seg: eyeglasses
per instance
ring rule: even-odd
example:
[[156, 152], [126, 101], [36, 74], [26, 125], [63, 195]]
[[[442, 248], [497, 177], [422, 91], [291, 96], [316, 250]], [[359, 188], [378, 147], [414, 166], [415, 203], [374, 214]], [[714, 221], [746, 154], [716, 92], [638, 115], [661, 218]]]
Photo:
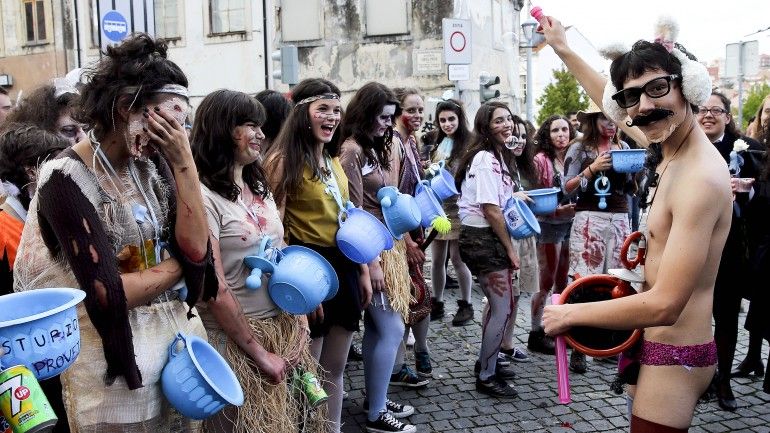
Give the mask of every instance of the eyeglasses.
[[639, 103], [642, 92], [651, 98], [659, 98], [669, 94], [671, 87], [671, 81], [681, 77], [676, 74], [660, 77], [651, 80], [639, 87], [632, 87], [626, 88], [614, 94], [611, 98], [616, 101], [621, 108], [629, 108], [634, 106]]
[[719, 107], [707, 107], [699, 106], [697, 115], [700, 116], [705, 116], [709, 112], [712, 116], [717, 117], [728, 112], [726, 110]]

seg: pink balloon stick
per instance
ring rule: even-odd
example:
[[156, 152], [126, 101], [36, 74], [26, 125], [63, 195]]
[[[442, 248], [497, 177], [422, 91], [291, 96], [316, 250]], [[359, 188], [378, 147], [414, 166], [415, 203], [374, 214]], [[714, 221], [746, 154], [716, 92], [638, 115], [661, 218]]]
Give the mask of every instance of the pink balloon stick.
[[[556, 336], [555, 341], [555, 347], [557, 374], [558, 394], [558, 399], [561, 404], [568, 404], [571, 402], [568, 369], [566, 343], [563, 336]], [[559, 294], [552, 294], [552, 304], [559, 304], [560, 296]]]

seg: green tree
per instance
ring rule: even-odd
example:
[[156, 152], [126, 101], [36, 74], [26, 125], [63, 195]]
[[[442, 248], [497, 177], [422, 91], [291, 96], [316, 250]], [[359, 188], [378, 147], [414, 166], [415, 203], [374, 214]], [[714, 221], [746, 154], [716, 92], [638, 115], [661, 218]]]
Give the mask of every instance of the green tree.
[[555, 81], [546, 86], [543, 93], [536, 101], [540, 108], [537, 118], [538, 125], [542, 123], [545, 119], [554, 114], [563, 115], [568, 112], [584, 110], [589, 106], [588, 97], [578, 83], [574, 76], [563, 67], [561, 70], [553, 70]]
[[748, 120], [754, 116], [767, 95], [770, 94], [770, 85], [767, 83], [753, 85], [749, 90], [743, 105], [743, 123], [740, 127], [745, 130], [748, 124]]

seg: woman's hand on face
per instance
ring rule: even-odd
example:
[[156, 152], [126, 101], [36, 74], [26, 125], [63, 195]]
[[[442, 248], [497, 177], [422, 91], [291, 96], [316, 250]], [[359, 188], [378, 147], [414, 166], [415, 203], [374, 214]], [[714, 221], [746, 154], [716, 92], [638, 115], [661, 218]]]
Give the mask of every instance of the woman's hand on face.
[[283, 358], [271, 352], [265, 352], [264, 355], [254, 360], [260, 371], [266, 375], [269, 382], [273, 384], [278, 384], [285, 380], [288, 367], [286, 360]]
[[570, 305], [548, 305], [544, 307], [543, 320], [544, 331], [550, 336], [554, 336], [562, 334], [571, 328], [567, 319], [567, 315], [571, 307]]
[[191, 157], [191, 151], [188, 136], [182, 124], [181, 126], [173, 116], [158, 107], [146, 111], [148, 122], [148, 128], [147, 132], [151, 140], [167, 159], [173, 167], [184, 162], [186, 157]]
[[371, 288], [373, 292], [380, 292], [385, 291], [384, 273], [378, 260], [376, 260], [369, 264], [369, 276], [371, 283]]

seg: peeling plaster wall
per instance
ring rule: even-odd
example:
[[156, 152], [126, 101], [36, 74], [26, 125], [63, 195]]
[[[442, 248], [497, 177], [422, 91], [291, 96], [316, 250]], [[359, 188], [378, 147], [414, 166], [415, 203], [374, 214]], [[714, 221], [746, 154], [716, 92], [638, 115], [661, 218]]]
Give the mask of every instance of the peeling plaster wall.
[[[482, 70], [501, 77], [501, 84], [496, 87], [503, 95], [502, 100], [515, 103], [518, 82], [511, 82], [510, 76], [518, 78], [518, 50], [500, 43], [507, 40], [509, 45], [513, 43], [512, 30], [518, 27], [518, 19], [511, 0], [411, 0], [411, 13], [408, 19], [410, 31], [408, 35], [379, 36], [366, 36], [365, 0], [324, 0], [323, 40], [295, 43], [299, 48], [300, 78], [323, 77], [335, 82], [343, 92], [346, 100], [367, 81], [379, 81], [391, 87], [413, 86], [421, 89], [426, 97], [426, 118], [443, 92], [454, 88], [455, 83], [448, 80], [445, 67], [442, 74], [421, 76], [413, 74], [413, 50], [443, 49], [442, 18], [455, 18], [470, 19], [472, 23], [472, 58], [470, 80], [457, 83], [471, 120], [479, 104], [478, 77]], [[493, 19], [498, 19], [501, 34], [494, 35]], [[279, 28], [273, 43], [276, 47], [282, 44]], [[288, 91], [287, 86], [277, 82], [275, 87]]]

